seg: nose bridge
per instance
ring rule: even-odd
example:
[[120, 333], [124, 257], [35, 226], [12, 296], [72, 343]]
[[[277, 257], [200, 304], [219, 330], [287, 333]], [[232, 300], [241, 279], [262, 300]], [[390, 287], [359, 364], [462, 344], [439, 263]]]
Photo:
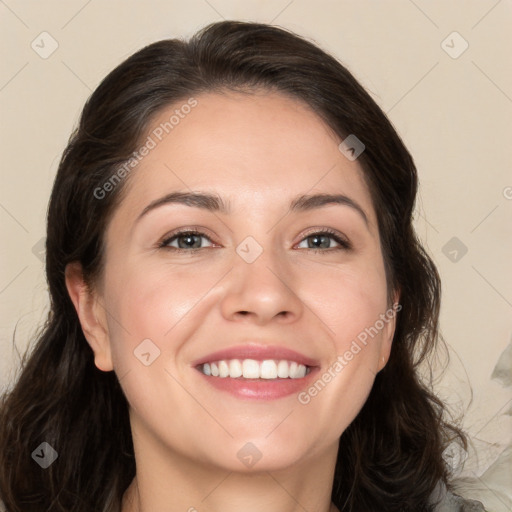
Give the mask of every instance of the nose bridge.
[[271, 237], [267, 237], [261, 244], [253, 237], [249, 236], [237, 246], [236, 250], [237, 256], [235, 259], [235, 270], [238, 271], [240, 282], [250, 284], [251, 279], [260, 285], [259, 289], [278, 287], [284, 286], [283, 281], [289, 273], [286, 268], [286, 264], [278, 247], [273, 246]]
[[289, 317], [299, 316], [301, 312], [301, 302], [293, 288], [293, 276], [284, 256], [281, 251], [272, 241], [272, 236], [266, 236], [260, 235], [258, 240], [253, 236], [248, 236], [238, 244], [233, 260], [233, 270], [230, 274], [229, 283], [223, 301], [223, 314], [229, 317], [238, 313], [251, 314], [258, 317], [260, 321], [269, 320], [277, 315]]

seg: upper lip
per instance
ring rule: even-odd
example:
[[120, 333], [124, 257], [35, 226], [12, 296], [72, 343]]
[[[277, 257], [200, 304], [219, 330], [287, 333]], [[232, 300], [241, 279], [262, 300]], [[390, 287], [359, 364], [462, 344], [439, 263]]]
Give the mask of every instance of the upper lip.
[[192, 362], [192, 366], [198, 366], [207, 363], [223, 360], [240, 359], [251, 359], [260, 361], [273, 359], [276, 360], [284, 360], [295, 361], [306, 366], [314, 367], [319, 365], [318, 361], [286, 347], [274, 345], [265, 345], [250, 343], [239, 345], [210, 353]]

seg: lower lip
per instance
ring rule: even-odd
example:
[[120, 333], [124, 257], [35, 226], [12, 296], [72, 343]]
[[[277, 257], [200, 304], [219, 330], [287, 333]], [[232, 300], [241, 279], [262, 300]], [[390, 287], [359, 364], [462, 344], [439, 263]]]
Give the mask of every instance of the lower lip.
[[229, 393], [239, 399], [252, 400], [274, 400], [298, 393], [306, 388], [317, 372], [318, 368], [311, 368], [311, 370], [305, 377], [296, 379], [249, 379], [224, 377], [226, 378], [208, 376], [198, 370], [201, 376], [211, 385], [217, 389]]

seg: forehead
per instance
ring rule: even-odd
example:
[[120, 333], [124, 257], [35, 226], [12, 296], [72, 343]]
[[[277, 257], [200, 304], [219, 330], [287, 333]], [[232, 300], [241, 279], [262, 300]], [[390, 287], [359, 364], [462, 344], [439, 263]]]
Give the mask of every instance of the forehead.
[[152, 148], [140, 161], [130, 176], [125, 201], [130, 204], [130, 208], [139, 210], [157, 197], [176, 190], [185, 191], [197, 190], [216, 192], [234, 206], [268, 209], [270, 205], [289, 204], [290, 198], [307, 193], [343, 193], [353, 195], [372, 216], [371, 199], [363, 178], [362, 170], [357, 161], [350, 161], [337, 149], [341, 140], [308, 106], [297, 100], [276, 92], [261, 91], [253, 93], [226, 92], [201, 94], [163, 109], [153, 118], [149, 129], [143, 139]]

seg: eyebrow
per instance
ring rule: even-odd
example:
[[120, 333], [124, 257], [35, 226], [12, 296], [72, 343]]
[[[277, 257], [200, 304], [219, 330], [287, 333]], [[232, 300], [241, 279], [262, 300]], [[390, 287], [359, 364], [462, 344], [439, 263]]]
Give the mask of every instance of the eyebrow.
[[[186, 206], [199, 208], [214, 212], [229, 214], [231, 209], [229, 203], [227, 203], [220, 197], [214, 194], [199, 192], [172, 192], [152, 202], [147, 206], [143, 210], [136, 220], [137, 222], [150, 211], [167, 204], [181, 204]], [[296, 198], [290, 203], [288, 213], [309, 211], [331, 205], [338, 204], [350, 207], [358, 212], [368, 226], [369, 223], [368, 218], [363, 208], [355, 201], [346, 195], [340, 194], [315, 194], [313, 195], [303, 195]]]

